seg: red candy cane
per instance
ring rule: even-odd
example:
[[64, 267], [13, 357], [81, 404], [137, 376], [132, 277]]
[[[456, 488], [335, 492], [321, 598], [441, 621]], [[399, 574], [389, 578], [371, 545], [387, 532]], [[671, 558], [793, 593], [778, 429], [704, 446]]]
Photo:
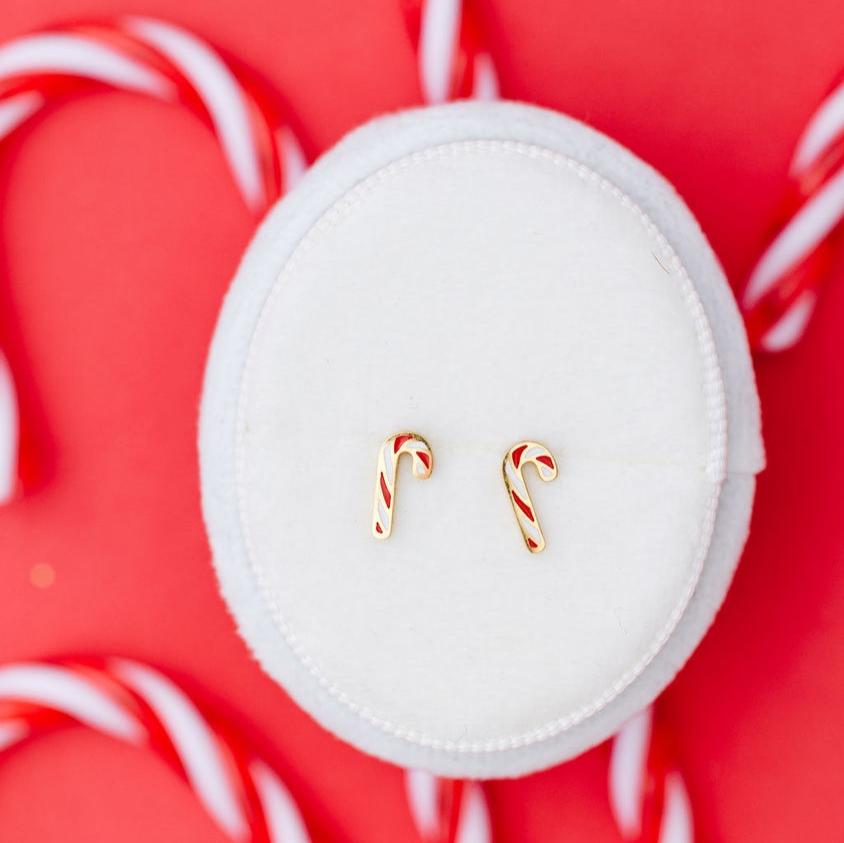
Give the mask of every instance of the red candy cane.
[[779, 351], [791, 347], [803, 334], [816, 304], [820, 288], [829, 275], [840, 245], [844, 224], [844, 80], [826, 98], [812, 116], [797, 145], [791, 163], [788, 190], [773, 237], [750, 273], [742, 300], [752, 347], [769, 351]]
[[484, 42], [482, 25], [473, 0], [403, 0], [406, 22], [417, 55], [419, 78], [424, 100], [430, 104], [440, 104], [456, 98], [494, 99], [498, 98], [498, 79], [494, 64]]
[[310, 839], [298, 809], [276, 772], [243, 741], [227, 722], [204, 710], [168, 677], [147, 665], [124, 659], [109, 659], [98, 662], [27, 662], [0, 666], [0, 752], [64, 725], [82, 725], [135, 746], [154, 750], [185, 781], [219, 828], [232, 840], [244, 843], [309, 843]]
[[691, 806], [684, 781], [672, 757], [669, 738], [654, 716], [653, 708], [649, 707], [629, 720], [613, 740], [609, 770], [609, 793], [612, 812], [623, 839], [637, 843], [692, 843], [694, 836]]
[[[202, 40], [179, 27], [149, 18], [127, 17], [108, 23], [65, 26], [23, 36], [0, 46], [0, 141], [48, 103], [70, 94], [101, 88], [144, 94], [166, 102], [184, 104], [209, 126], [216, 135], [244, 201], [257, 213], [267, 208], [297, 179], [305, 167], [304, 156], [293, 134], [284, 124], [280, 110], [249, 77]], [[17, 488], [19, 423], [13, 379], [4, 357], [0, 353], [0, 504], [12, 497]]]
[[438, 778], [428, 773], [416, 770], [408, 770], [405, 775], [406, 792], [412, 815], [423, 843], [490, 843], [492, 836], [490, 816], [482, 785], [475, 782]]

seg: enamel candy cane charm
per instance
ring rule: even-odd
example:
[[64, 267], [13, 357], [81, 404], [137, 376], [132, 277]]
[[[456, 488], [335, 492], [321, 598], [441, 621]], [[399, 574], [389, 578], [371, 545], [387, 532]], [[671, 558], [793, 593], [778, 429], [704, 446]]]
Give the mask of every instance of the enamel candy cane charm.
[[402, 454], [411, 456], [413, 477], [426, 480], [431, 474], [433, 466], [432, 450], [423, 437], [415, 433], [399, 433], [388, 438], [382, 446], [379, 454], [373, 506], [372, 527], [373, 536], [379, 540], [387, 539], [391, 535], [393, 515], [395, 504], [395, 490], [397, 466]]
[[557, 468], [554, 459], [548, 449], [536, 442], [524, 441], [516, 444], [506, 454], [503, 464], [503, 473], [505, 485], [519, 526], [528, 549], [533, 553], [541, 552], [545, 546], [545, 541], [534, 506], [528, 493], [523, 474], [523, 467], [529, 463], [534, 465], [542, 481], [549, 482], [557, 477]]

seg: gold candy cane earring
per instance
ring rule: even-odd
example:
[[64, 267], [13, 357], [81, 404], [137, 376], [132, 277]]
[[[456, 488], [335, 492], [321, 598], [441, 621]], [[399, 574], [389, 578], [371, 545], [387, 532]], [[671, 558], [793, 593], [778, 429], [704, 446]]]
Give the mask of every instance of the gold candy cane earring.
[[381, 540], [387, 539], [391, 535], [395, 498], [396, 473], [399, 460], [404, 453], [412, 458], [412, 474], [419, 479], [427, 479], [431, 475], [433, 467], [433, 457], [431, 448], [425, 439], [416, 433], [399, 433], [388, 438], [383, 444], [379, 453], [374, 498], [372, 522], [372, 533], [375, 538]]
[[541, 552], [546, 545], [535, 508], [528, 493], [523, 473], [525, 464], [532, 463], [538, 472], [540, 479], [547, 482], [557, 478], [557, 469], [555, 461], [548, 449], [538, 443], [530, 441], [516, 443], [506, 454], [503, 464], [503, 473], [505, 485], [519, 526], [528, 549], [533, 553]]

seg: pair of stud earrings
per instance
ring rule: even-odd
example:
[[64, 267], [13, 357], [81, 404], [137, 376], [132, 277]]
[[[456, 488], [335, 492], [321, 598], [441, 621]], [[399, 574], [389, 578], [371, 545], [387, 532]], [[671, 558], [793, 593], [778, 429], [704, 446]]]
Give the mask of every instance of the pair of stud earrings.
[[[404, 432], [386, 438], [379, 452], [373, 505], [372, 532], [375, 539], [384, 540], [391, 536], [395, 505], [397, 468], [400, 458], [405, 455], [411, 458], [412, 476], [422, 479], [430, 478], [433, 468], [433, 452], [427, 441], [418, 433]], [[557, 475], [556, 463], [549, 450], [540, 444], [532, 441], [520, 441], [511, 447], [505, 455], [502, 467], [504, 484], [523, 538], [529, 551], [533, 553], [541, 552], [546, 544], [536, 511], [528, 492], [523, 473], [525, 466], [532, 463], [542, 481], [552, 481]]]

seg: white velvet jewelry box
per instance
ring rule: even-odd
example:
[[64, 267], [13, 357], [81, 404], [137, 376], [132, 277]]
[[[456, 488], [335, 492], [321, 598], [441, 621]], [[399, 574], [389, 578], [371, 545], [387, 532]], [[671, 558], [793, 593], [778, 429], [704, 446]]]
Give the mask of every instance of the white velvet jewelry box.
[[[267, 672], [325, 727], [363, 750], [400, 764], [454, 776], [515, 776], [564, 760], [599, 742], [662, 690], [696, 647], [723, 600], [747, 533], [757, 472], [764, 466], [757, 393], [742, 323], [720, 267], [690, 212], [664, 180], [625, 149], [577, 121], [523, 104], [455, 104], [383, 117], [350, 134], [312, 168], [299, 186], [270, 212], [243, 261], [222, 311], [209, 359], [199, 427], [203, 506], [221, 587], [245, 640]], [[431, 445], [436, 468], [423, 484], [400, 464], [393, 535], [375, 542], [370, 527], [377, 456], [384, 438], [403, 430], [420, 432]], [[560, 471], [551, 484], [525, 473], [548, 545], [540, 554], [526, 551], [501, 477], [502, 458], [513, 443], [532, 438], [551, 449]]]

